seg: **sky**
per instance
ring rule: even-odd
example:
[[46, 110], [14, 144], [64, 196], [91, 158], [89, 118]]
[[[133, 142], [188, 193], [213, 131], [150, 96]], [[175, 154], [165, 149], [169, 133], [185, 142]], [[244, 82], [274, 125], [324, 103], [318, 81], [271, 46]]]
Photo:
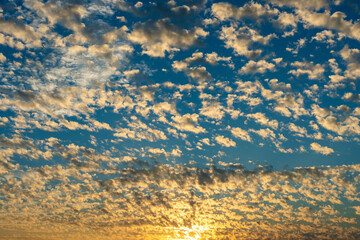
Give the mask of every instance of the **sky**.
[[358, 0], [266, 0], [242, 1], [176, 0], [147, 2], [120, 0], [2, 0], [0, 7], [0, 239], [168, 239], [360, 239], [360, 137], [360, 18], [360, 6]]

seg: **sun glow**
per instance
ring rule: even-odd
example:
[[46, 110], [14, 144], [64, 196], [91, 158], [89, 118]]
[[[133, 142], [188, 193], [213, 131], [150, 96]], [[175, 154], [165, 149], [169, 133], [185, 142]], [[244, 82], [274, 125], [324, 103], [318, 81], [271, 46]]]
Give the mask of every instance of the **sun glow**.
[[174, 229], [176, 233], [176, 237], [171, 240], [197, 240], [201, 239], [203, 233], [207, 230], [208, 230], [208, 227], [204, 226], [195, 225], [190, 228], [186, 227], [182, 227], [176, 228]]

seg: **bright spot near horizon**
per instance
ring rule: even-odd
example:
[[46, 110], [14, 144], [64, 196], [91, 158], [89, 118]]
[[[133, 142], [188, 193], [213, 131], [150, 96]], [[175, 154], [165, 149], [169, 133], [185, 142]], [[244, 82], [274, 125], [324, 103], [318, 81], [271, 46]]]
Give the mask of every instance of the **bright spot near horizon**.
[[195, 225], [190, 228], [184, 227], [174, 228], [174, 232], [179, 232], [175, 235], [181, 236], [183, 236], [178, 238], [176, 237], [172, 240], [196, 240], [201, 239], [203, 233], [208, 230], [208, 227], [196, 225]]

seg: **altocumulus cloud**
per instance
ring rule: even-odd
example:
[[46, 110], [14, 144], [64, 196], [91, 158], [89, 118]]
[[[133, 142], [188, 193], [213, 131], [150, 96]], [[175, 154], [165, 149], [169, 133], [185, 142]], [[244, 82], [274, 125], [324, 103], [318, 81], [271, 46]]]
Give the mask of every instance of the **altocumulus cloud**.
[[119, 239], [224, 239], [278, 239], [280, 235], [290, 239], [360, 239], [359, 156], [360, 116], [358, 82], [360, 75], [360, 36], [357, 7], [354, 1], [313, 0], [195, 1], [54, 1], [36, 0], [16, 1], [4, 0], [0, 5], [0, 239]]

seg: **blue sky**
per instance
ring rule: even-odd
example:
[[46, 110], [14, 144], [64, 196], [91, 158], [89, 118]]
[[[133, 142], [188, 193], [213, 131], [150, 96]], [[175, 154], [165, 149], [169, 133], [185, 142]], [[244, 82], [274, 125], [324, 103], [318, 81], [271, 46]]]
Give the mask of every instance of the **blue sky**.
[[359, 201], [360, 107], [359, 79], [360, 75], [360, 8], [356, 0], [343, 0], [175, 1], [146, 2], [118, 0], [103, 0], [95, 1], [75, 0], [57, 1], [28, 0], [24, 1], [1, 1], [0, 6], [0, 185], [0, 239], [74, 239], [116, 239], [119, 234], [128, 239], [234, 239], [274, 238], [281, 233], [293, 239], [326, 238], [356, 239], [360, 235], [359, 225], [360, 205]]

